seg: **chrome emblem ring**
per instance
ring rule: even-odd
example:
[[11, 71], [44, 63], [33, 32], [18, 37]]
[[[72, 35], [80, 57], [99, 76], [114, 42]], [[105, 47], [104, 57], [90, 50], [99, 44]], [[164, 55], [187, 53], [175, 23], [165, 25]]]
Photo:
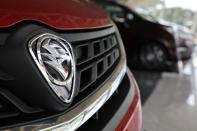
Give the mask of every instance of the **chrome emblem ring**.
[[74, 92], [75, 82], [75, 63], [74, 54], [71, 46], [70, 43], [63, 39], [55, 35], [50, 34], [46, 33], [48, 34], [43, 34], [36, 37], [32, 39], [29, 43], [29, 49], [30, 53], [39, 69], [47, 82], [52, 89], [55, 93], [63, 102], [70, 103], [72, 100]]

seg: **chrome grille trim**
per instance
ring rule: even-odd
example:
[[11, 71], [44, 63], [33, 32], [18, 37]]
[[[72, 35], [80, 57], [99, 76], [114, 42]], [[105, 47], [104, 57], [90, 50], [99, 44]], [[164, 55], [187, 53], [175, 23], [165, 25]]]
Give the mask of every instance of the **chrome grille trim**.
[[[28, 131], [30, 130], [35, 131], [39, 130], [43, 131], [50, 130], [66, 130], [70, 131], [78, 129], [85, 122], [100, 109], [111, 96], [115, 91], [118, 87], [126, 72], [126, 57], [123, 45], [122, 46], [122, 41], [119, 39], [121, 54], [120, 60], [118, 64], [115, 69], [105, 83], [93, 94], [87, 99], [81, 103], [73, 109], [66, 113], [58, 117], [53, 118], [46, 121], [41, 122], [37, 123], [14, 128], [8, 130], [19, 130]], [[117, 33], [118, 38], [121, 36]]]

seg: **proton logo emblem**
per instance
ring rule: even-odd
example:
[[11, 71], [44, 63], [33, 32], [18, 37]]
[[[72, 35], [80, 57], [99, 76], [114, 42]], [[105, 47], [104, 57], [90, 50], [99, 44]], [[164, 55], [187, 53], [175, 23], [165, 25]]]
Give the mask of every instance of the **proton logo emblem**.
[[50, 34], [43, 34], [38, 36], [30, 41], [29, 46], [30, 53], [32, 56], [37, 65], [45, 79], [48, 83], [51, 88], [56, 94], [63, 102], [70, 103], [72, 100], [74, 92], [75, 80], [75, 65], [74, 54], [71, 45], [65, 40], [57, 36]]

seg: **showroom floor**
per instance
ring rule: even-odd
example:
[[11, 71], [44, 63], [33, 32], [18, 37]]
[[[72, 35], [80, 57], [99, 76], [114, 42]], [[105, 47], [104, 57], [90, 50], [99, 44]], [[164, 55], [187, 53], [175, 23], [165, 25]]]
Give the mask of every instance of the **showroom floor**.
[[141, 90], [142, 99], [143, 107], [143, 131], [197, 131], [197, 125], [196, 123], [197, 119], [197, 50], [196, 50], [191, 60], [184, 62], [178, 61], [177, 66], [178, 71], [176, 70], [173, 72], [163, 72], [137, 71], [133, 71], [134, 75], [136, 78]]

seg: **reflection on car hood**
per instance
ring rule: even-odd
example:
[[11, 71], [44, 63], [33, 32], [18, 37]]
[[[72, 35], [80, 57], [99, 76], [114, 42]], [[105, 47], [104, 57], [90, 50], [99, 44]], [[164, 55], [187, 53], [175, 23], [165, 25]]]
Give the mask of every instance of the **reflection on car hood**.
[[2, 0], [0, 6], [0, 28], [4, 27], [8, 27], [13, 25], [19, 22], [29, 20], [40, 22], [52, 27], [63, 30], [68, 29], [90, 29], [104, 27], [108, 26], [112, 24], [111, 21], [103, 11], [97, 6], [94, 3], [87, 0], [16, 0], [18, 1], [10, 0]]

